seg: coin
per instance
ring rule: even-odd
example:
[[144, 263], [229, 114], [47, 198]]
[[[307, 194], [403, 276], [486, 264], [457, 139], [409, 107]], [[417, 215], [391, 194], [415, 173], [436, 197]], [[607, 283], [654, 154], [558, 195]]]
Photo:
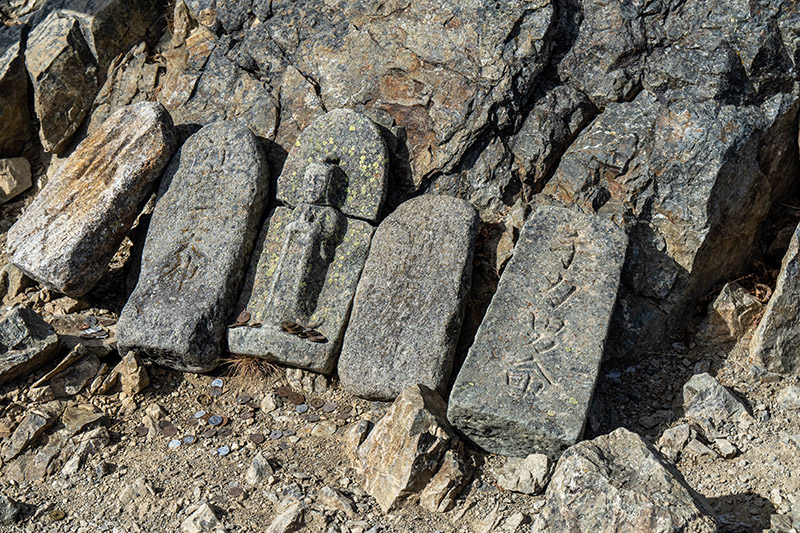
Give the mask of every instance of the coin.
[[188, 435], [183, 437], [182, 442], [185, 444], [192, 444], [196, 442], [196, 437], [193, 435]]
[[176, 439], [172, 439], [168, 444], [169, 449], [173, 450], [176, 449], [181, 445], [181, 441]]
[[217, 450], [217, 454], [221, 456], [223, 456], [227, 455], [230, 451], [230, 450], [229, 446], [225, 445], [220, 447]]
[[164, 435], [168, 437], [171, 437], [177, 434], [177, 429], [174, 425], [170, 425], [163, 427], [161, 430]]
[[238, 316], [236, 322], [242, 324], [244, 324], [250, 321], [251, 317], [251, 313], [246, 310], [243, 310]]
[[292, 390], [290, 387], [286, 386], [281, 386], [276, 389], [276, 394], [280, 397], [284, 398], [288, 397], [292, 394]]
[[283, 432], [280, 430], [274, 430], [270, 432], [269, 436], [271, 440], [276, 440], [280, 439], [283, 435]]
[[134, 430], [137, 436], [142, 437], [146, 436], [147, 435], [149, 431], [147, 427], [143, 425], [140, 425], [136, 427], [135, 426]]
[[221, 437], [226, 437], [231, 435], [232, 434], [232, 430], [231, 429], [227, 427], [223, 427], [218, 430], [217, 435]]
[[244, 404], [248, 403], [251, 399], [250, 395], [246, 393], [240, 393], [236, 398], [236, 402], [240, 404]]
[[212, 397], [208, 394], [203, 393], [199, 395], [198, 394], [197, 400], [199, 404], [204, 405], [209, 405], [212, 401]]
[[318, 409], [323, 406], [325, 402], [321, 399], [319, 398], [316, 398], [312, 399], [308, 402], [311, 407], [315, 409]]
[[308, 406], [305, 404], [300, 404], [295, 407], [296, 412], [300, 413], [304, 413], [308, 411]]
[[65, 518], [66, 514], [64, 511], [56, 509], [48, 513], [48, 518], [52, 521], [59, 521]]
[[218, 378], [215, 379], [211, 381], [211, 387], [219, 387], [219, 388], [223, 387], [224, 383], [222, 379]]
[[247, 409], [249, 410], [245, 410], [240, 414], [240, 418], [246, 420], [254, 418], [255, 414], [256, 413], [252, 410]]
[[350, 414], [345, 412], [341, 412], [337, 414], [336, 418], [340, 420], [347, 420], [350, 418]]
[[223, 422], [223, 417], [219, 415], [213, 415], [209, 417], [208, 422], [210, 425], [215, 426], [221, 425]]
[[164, 429], [166, 427], [173, 425], [170, 421], [164, 420], [162, 420], [158, 422], [158, 426], [160, 429]]
[[305, 399], [304, 395], [303, 395], [299, 393], [292, 393], [289, 397], [289, 401], [297, 405], [304, 403]]
[[229, 495], [235, 498], [239, 498], [240, 497], [244, 494], [244, 490], [237, 486], [233, 486], [228, 488], [228, 491]]
[[296, 434], [295, 430], [289, 429], [287, 429], [282, 431], [282, 435], [286, 437], [294, 436]]
[[202, 418], [206, 413], [207, 412], [203, 410], [199, 410], [201, 411], [198, 411], [193, 414], [193, 418], [198, 419]]
[[212, 397], [219, 397], [222, 393], [222, 388], [218, 386], [213, 386], [209, 388], [209, 395]]
[[259, 444], [263, 443], [265, 439], [264, 435], [258, 433], [254, 433], [250, 435], [249, 436], [249, 440], [255, 444]]
[[320, 416], [316, 414], [310, 413], [305, 416], [305, 420], [309, 422], [317, 422], [320, 420]]
[[337, 409], [337, 404], [331, 402], [327, 402], [321, 408], [323, 412], [327, 413], [331, 413]]
[[208, 427], [210, 428], [205, 429], [202, 434], [204, 438], [210, 438], [214, 437], [217, 433], [217, 432], [216, 428], [212, 427]]
[[343, 405], [339, 407], [339, 411], [343, 413], [347, 413], [351, 412], [352, 408], [352, 406], [348, 405]]

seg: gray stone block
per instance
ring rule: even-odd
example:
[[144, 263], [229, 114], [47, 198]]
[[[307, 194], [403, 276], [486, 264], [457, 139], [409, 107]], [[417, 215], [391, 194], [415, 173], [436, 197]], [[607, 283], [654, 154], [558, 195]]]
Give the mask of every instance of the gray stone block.
[[53, 328], [32, 310], [24, 307], [14, 307], [0, 322], [0, 384], [6, 382], [19, 376], [28, 374], [37, 370], [51, 361], [57, 353], [58, 343], [58, 337]]
[[144, 360], [186, 371], [208, 371], [218, 364], [225, 333], [226, 322], [231, 315], [257, 232], [268, 188], [268, 168], [265, 154], [257, 138], [243, 125], [231, 122], [218, 122], [206, 126], [189, 138], [167, 168], [159, 190], [143, 251], [139, 280], [121, 314], [118, 324], [118, 346], [121, 353], [132, 350]]
[[[386, 191], [386, 150], [378, 128], [365, 117], [349, 110], [335, 110], [317, 120], [303, 132], [288, 157], [278, 181], [278, 198], [288, 203], [290, 207], [278, 207], [271, 214], [259, 238], [238, 307], [250, 313], [250, 325], [230, 328], [228, 335], [228, 346], [231, 353], [256, 356], [325, 374], [333, 371], [359, 278], [365, 262], [374, 228], [366, 221], [354, 217], [373, 219], [378, 216]], [[282, 322], [292, 323], [298, 328], [312, 331], [311, 336], [293, 334], [282, 326]]]
[[43, 147], [48, 152], [61, 153], [87, 114], [99, 87], [99, 78], [97, 62], [86, 40], [76, 17], [64, 12], [57, 11], [52, 13], [30, 33], [25, 58], [34, 93], [35, 111], [40, 124], [39, 136]]
[[[375, 223], [386, 194], [388, 174], [387, 169], [388, 157], [385, 145], [377, 126], [365, 116], [347, 109], [336, 109], [317, 119], [301, 133], [287, 158], [277, 184], [277, 198], [289, 205], [296, 206], [303, 203], [312, 203], [334, 206], [347, 216], [361, 218]], [[306, 177], [306, 168], [313, 163], [336, 162], [338, 178], [324, 201], [316, 201], [314, 188]]]
[[793, 235], [788, 249], [784, 257], [774, 292], [768, 303], [763, 316], [751, 340], [750, 346], [751, 356], [756, 361], [760, 361], [769, 371], [781, 373], [791, 373], [800, 370], [800, 300], [798, 296], [800, 292], [800, 225]]
[[626, 251], [627, 238], [623, 230], [605, 219], [562, 208], [540, 207], [528, 220], [522, 230], [512, 258], [502, 275], [496, 292], [451, 392], [448, 414], [451, 423], [477, 444], [490, 452], [524, 457], [533, 452], [556, 456], [564, 448], [577, 442], [583, 431], [603, 353]]
[[159, 103], [145, 102], [119, 109], [97, 130], [81, 142], [8, 232], [9, 261], [34, 279], [54, 290], [76, 297], [87, 293], [104, 274], [108, 263], [116, 252], [176, 147], [174, 128], [169, 115]]
[[392, 400], [408, 386], [422, 384], [443, 394], [452, 368], [454, 352], [461, 326], [466, 296], [470, 288], [474, 244], [479, 222], [477, 211], [469, 202], [447, 196], [425, 195], [405, 202], [383, 221], [376, 231], [357, 291], [338, 366], [341, 383], [354, 394], [373, 399]]

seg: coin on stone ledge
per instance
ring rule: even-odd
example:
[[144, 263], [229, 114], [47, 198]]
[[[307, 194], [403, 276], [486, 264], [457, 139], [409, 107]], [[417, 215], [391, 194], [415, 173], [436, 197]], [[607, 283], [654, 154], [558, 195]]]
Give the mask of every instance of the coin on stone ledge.
[[304, 395], [299, 393], [292, 393], [289, 397], [289, 401], [294, 404], [297, 405], [304, 403], [305, 399]]
[[312, 408], [317, 409], [321, 408], [325, 403], [322, 399], [318, 398], [312, 398], [308, 403]]
[[284, 398], [289, 397], [293, 392], [291, 388], [287, 386], [282, 386], [277, 388], [275, 392], [279, 397]]
[[258, 433], [254, 433], [250, 435], [249, 436], [249, 440], [255, 444], [259, 444], [264, 443], [265, 439], [264, 435]]

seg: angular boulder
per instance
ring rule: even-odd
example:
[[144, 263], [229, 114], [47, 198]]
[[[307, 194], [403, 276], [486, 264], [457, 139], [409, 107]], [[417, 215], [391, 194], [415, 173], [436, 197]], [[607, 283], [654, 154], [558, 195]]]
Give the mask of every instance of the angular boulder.
[[566, 451], [559, 460], [545, 494], [545, 503], [531, 530], [537, 533], [550, 533], [570, 531], [623, 531], [647, 533], [686, 531], [711, 533], [717, 531], [713, 513], [707, 501], [690, 487], [674, 466], [666, 462], [652, 447], [637, 435], [622, 427], [609, 434], [577, 444]]
[[451, 368], [471, 279], [473, 251], [479, 223], [477, 212], [468, 202], [447, 196], [425, 195], [406, 202], [385, 219], [376, 230], [354, 300], [352, 312], [338, 364], [338, 373], [344, 387], [357, 395], [371, 399], [392, 400], [406, 387], [420, 383], [444, 395]]
[[99, 76], [97, 62], [86, 40], [77, 17], [67, 12], [55, 11], [32, 30], [29, 36], [25, 56], [34, 94], [35, 111], [40, 124], [39, 136], [43, 147], [48, 152], [61, 153], [86, 116], [99, 87]]
[[[358, 449], [358, 454], [365, 479], [364, 490], [375, 498], [385, 513], [405, 505], [419, 501], [420, 494], [432, 480], [436, 479], [434, 486], [443, 482], [435, 477], [441, 465], [450, 463], [444, 461], [446, 452], [458, 444], [458, 439], [445, 417], [446, 404], [435, 391], [421, 385], [409, 386], [398, 396], [387, 413], [378, 423]], [[438, 501], [430, 501], [428, 506], [435, 508], [441, 503], [441, 496]]]
[[52, 289], [74, 297], [84, 295], [98, 282], [131, 226], [176, 147], [174, 128], [169, 115], [159, 103], [143, 102], [119, 109], [95, 132], [83, 140], [8, 232], [9, 261], [35, 280]]
[[0, 122], [3, 126], [0, 130], [0, 157], [10, 157], [19, 155], [26, 141], [30, 136], [32, 132], [28, 107], [28, 79], [25, 67], [22, 43], [25, 29], [23, 25], [11, 26], [0, 25]]
[[448, 406], [448, 420], [475, 443], [490, 452], [523, 457], [535, 452], [555, 457], [564, 448], [577, 442], [583, 431], [603, 354], [626, 251], [627, 238], [623, 230], [606, 219], [562, 208], [542, 206], [532, 214], [523, 227], [517, 244], [453, 387]]
[[289, 205], [276, 207], [268, 218], [258, 240], [238, 304], [239, 309], [247, 312], [248, 320], [228, 330], [228, 346], [231, 353], [254, 356], [325, 374], [334, 370], [357, 284], [366, 259], [374, 229], [371, 222], [378, 216], [386, 193], [387, 179], [387, 161], [386, 148], [376, 125], [360, 113], [342, 109], [329, 112], [310, 125], [297, 140], [278, 179], [278, 197]]
[[609, 103], [601, 115], [579, 134], [562, 158], [543, 194], [563, 205], [591, 213], [602, 212], [624, 223], [631, 241], [610, 336], [609, 357], [622, 358], [631, 353], [642, 353], [660, 342], [668, 330], [684, 324], [695, 304], [718, 282], [736, 275], [751, 257], [759, 230], [768, 213], [771, 202], [785, 193], [797, 167], [797, 152], [787, 148], [786, 138], [795, 138], [798, 97], [778, 94], [759, 105], [737, 106], [711, 101], [694, 102], [689, 96], [663, 102], [657, 93], [641, 91], [631, 102]]
[[48, 363], [56, 356], [59, 340], [55, 330], [34, 311], [24, 307], [15, 307], [0, 319], [0, 385], [19, 376], [28, 374], [37, 370]]
[[30, 409], [25, 415], [10, 437], [4, 441], [0, 447], [0, 457], [5, 463], [16, 457], [29, 446], [37, 441], [48, 428], [55, 424], [64, 409], [64, 405], [58, 401], [53, 401]]
[[765, 306], [738, 283], [733, 282], [725, 284], [709, 310], [705, 320], [700, 329], [700, 336], [710, 342], [728, 342], [737, 340], [746, 333], [749, 328], [754, 324], [755, 319]]
[[22, 156], [17, 158], [3, 159], [0, 160], [0, 203], [4, 203], [14, 198], [32, 186], [30, 162]]
[[683, 387], [683, 406], [686, 417], [696, 419], [708, 430], [717, 430], [730, 422], [737, 422], [742, 416], [749, 416], [745, 405], [715, 378], [707, 373], [695, 374]]
[[789, 247], [783, 259], [775, 289], [768, 303], [765, 311], [751, 340], [750, 347], [751, 357], [772, 372], [783, 373], [794, 373], [800, 369], [800, 227], [799, 225], [791, 239]]
[[257, 232], [268, 188], [269, 175], [264, 150], [255, 135], [241, 123], [217, 122], [205, 126], [188, 139], [167, 168], [161, 184], [142, 253], [141, 268], [137, 284], [121, 313], [117, 326], [118, 346], [121, 353], [132, 351], [144, 361], [193, 372], [207, 371], [217, 366], [223, 347], [225, 332]]

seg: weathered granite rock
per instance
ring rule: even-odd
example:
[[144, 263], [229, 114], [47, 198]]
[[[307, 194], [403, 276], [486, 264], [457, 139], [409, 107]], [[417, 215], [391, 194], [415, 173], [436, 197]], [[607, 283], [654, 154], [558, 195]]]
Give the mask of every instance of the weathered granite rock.
[[526, 494], [536, 494], [544, 490], [548, 482], [550, 471], [549, 458], [543, 454], [532, 454], [525, 458], [509, 458], [503, 466], [495, 473], [498, 486], [503, 489]]
[[464, 456], [462, 447], [459, 442], [459, 448], [447, 450], [436, 472], [420, 494], [419, 500], [422, 507], [430, 511], [444, 513], [454, 508], [456, 498], [460, 495], [462, 490], [470, 480], [471, 470]]
[[639, 354], [660, 341], [668, 329], [684, 324], [698, 298], [705, 296], [714, 284], [736, 275], [749, 259], [770, 204], [792, 182], [797, 156], [780, 140], [797, 136], [790, 122], [797, 119], [798, 97], [778, 94], [758, 106], [722, 105], [713, 101], [693, 102], [689, 97], [662, 103], [658, 95], [643, 91], [631, 102], [609, 104], [598, 118], [578, 136], [562, 158], [542, 196], [589, 213], [604, 212], [625, 223], [631, 242], [609, 340], [608, 357], [622, 357], [636, 349]]
[[30, 445], [37, 441], [42, 434], [57, 421], [63, 411], [64, 407], [62, 403], [58, 401], [54, 401], [33, 408], [28, 411], [9, 439], [5, 440], [0, 448], [0, 456], [5, 463], [16, 457]]
[[420, 498], [419, 494], [434, 477], [447, 451], [457, 445], [458, 440], [445, 417], [446, 405], [436, 392], [422, 385], [409, 386], [396, 398], [389, 411], [377, 424], [358, 449], [362, 469], [365, 477], [364, 490], [374, 497], [385, 513], [409, 503], [413, 504]]
[[685, 416], [699, 421], [704, 427], [713, 430], [722, 428], [726, 423], [738, 421], [741, 417], [749, 415], [745, 406], [725, 387], [715, 378], [707, 373], [694, 375], [683, 387], [683, 404]]
[[284, 509], [279, 509], [280, 512], [272, 521], [265, 531], [265, 533], [292, 533], [299, 530], [303, 523], [305, 508], [301, 502], [290, 503], [288, 502]]
[[750, 349], [751, 357], [772, 372], [791, 373], [800, 369], [800, 302], [797, 297], [800, 293], [800, 226], [798, 226], [790, 242], [789, 248], [784, 256], [775, 289], [768, 303], [763, 316], [751, 340]]
[[226, 324], [239, 291], [243, 272], [253, 246], [268, 188], [268, 171], [265, 154], [258, 140], [244, 125], [231, 122], [217, 122], [204, 127], [188, 139], [170, 164], [161, 183], [143, 251], [139, 279], [118, 320], [118, 344], [120, 352], [133, 351], [145, 361], [190, 371], [208, 371], [218, 364], [223, 345]]
[[577, 444], [566, 451], [558, 462], [545, 495], [546, 503], [537, 517], [532, 529], [536, 533], [572, 531], [587, 531], [673, 532], [678, 531], [709, 532], [717, 531], [712, 511], [707, 501], [690, 487], [674, 466], [664, 461], [652, 447], [637, 435], [621, 427], [610, 434]]
[[[406, 129], [412, 168], [404, 187], [419, 189], [435, 174], [456, 167], [464, 154], [493, 126], [507, 126], [517, 115], [547, 62], [552, 37], [548, 32], [556, 13], [551, 1], [477, 2], [466, 11], [458, 1], [449, 0], [435, 4], [409, 2], [395, 7], [357, 2], [342, 6], [309, 1], [269, 4], [262, 2], [216, 3], [211, 21], [201, 7], [188, 2], [192, 17], [222, 37], [211, 41], [204, 70], [185, 64], [187, 85], [175, 87], [176, 121], [204, 123], [231, 112], [245, 117], [253, 129], [260, 113], [271, 119], [268, 138], [288, 147], [309, 118], [305, 108], [364, 108], [372, 116], [382, 116]], [[159, 98], [173, 98], [168, 89]], [[287, 92], [293, 95], [289, 102], [283, 99]]]
[[86, 116], [99, 86], [97, 64], [76, 17], [66, 12], [55, 11], [31, 31], [25, 55], [26, 66], [29, 72], [34, 93], [35, 111], [40, 124], [39, 136], [44, 149], [49, 152], [61, 153]]
[[94, 379], [100, 366], [99, 358], [92, 352], [78, 344], [66, 357], [73, 357], [74, 362], [57, 374], [43, 387], [39, 388], [35, 386], [30, 389], [29, 396], [38, 401], [47, 401], [58, 398], [73, 396], [77, 394]]
[[18, 503], [4, 494], [0, 494], [0, 525], [11, 525], [15, 523], [20, 512], [20, 507]]
[[[374, 229], [369, 222], [348, 215], [376, 218], [386, 191], [386, 149], [377, 127], [365, 117], [351, 111], [333, 110], [313, 123], [298, 139], [278, 180], [278, 197], [289, 203], [291, 207], [277, 207], [270, 215], [259, 237], [239, 302], [238, 308], [250, 312], [250, 320], [261, 327], [234, 327], [228, 330], [228, 346], [231, 353], [256, 356], [325, 374], [333, 371], [358, 281], [366, 259]], [[318, 336], [300, 335], [289, 332], [280, 324], [287, 321], [316, 332]]]
[[603, 218], [554, 207], [541, 207], [531, 215], [523, 228], [513, 256], [502, 275], [496, 292], [451, 392], [447, 416], [452, 424], [480, 446], [491, 452], [515, 456], [526, 456], [534, 452], [555, 456], [564, 448], [577, 442], [583, 431], [603, 353], [626, 250], [627, 238], [621, 229]]
[[783, 409], [790, 410], [800, 410], [800, 386], [794, 385], [790, 385], [783, 389], [778, 396], [778, 403]]
[[8, 304], [12, 302], [29, 287], [33, 286], [35, 282], [25, 275], [23, 271], [9, 263], [0, 269], [0, 294], [3, 294], [3, 303]]
[[327, 508], [342, 512], [352, 519], [356, 516], [356, 509], [354, 503], [351, 498], [348, 497], [337, 490], [328, 486], [323, 486], [319, 491], [319, 498], [321, 503]]
[[181, 533], [226, 533], [227, 531], [221, 523], [208, 503], [203, 503], [188, 517], [181, 523]]
[[353, 308], [338, 364], [338, 374], [344, 387], [358, 396], [391, 401], [407, 386], [421, 384], [445, 395], [463, 315], [465, 300], [470, 285], [474, 244], [479, 222], [476, 210], [466, 201], [444, 196], [426, 195], [405, 202], [381, 223], [375, 233], [353, 303]]
[[112, 115], [99, 129], [82, 141], [8, 232], [9, 261], [41, 283], [57, 291], [76, 297], [87, 293], [103, 275], [107, 266], [138, 214], [140, 209], [175, 149], [176, 140], [170, 117], [160, 104], [145, 102], [123, 108]]
[[159, 78], [159, 64], [152, 62], [148, 62], [148, 51], [146, 45], [142, 42], [130, 49], [125, 55], [114, 59], [109, 67], [107, 79], [94, 99], [88, 128], [89, 134], [98, 127], [115, 111], [121, 107], [142, 101], [153, 101]]
[[272, 475], [274, 472], [269, 460], [259, 451], [254, 457], [245, 475], [245, 481], [251, 485], [255, 485]]
[[23, 25], [11, 26], [0, 25], [0, 122], [3, 126], [0, 130], [0, 157], [8, 157], [20, 155], [25, 142], [30, 136], [32, 132], [28, 107], [28, 80], [24, 60], [24, 47], [25, 29]]
[[35, 312], [25, 307], [15, 307], [0, 319], [0, 384], [22, 375], [25, 375], [40, 368], [50, 362], [56, 356], [59, 341], [54, 329]]
[[677, 462], [679, 456], [687, 444], [694, 433], [689, 424], [683, 423], [664, 431], [658, 441], [659, 450], [665, 458], [672, 462]]
[[733, 282], [725, 284], [709, 310], [705, 320], [699, 331], [700, 337], [708, 341], [721, 343], [738, 340], [754, 323], [755, 319], [765, 306], [739, 284]]
[[23, 157], [13, 158], [0, 160], [0, 203], [4, 203], [12, 199], [32, 186], [30, 162]]
[[128, 397], [132, 397], [140, 392], [149, 385], [150, 381], [147, 371], [142, 365], [138, 357], [132, 352], [128, 352], [122, 359], [115, 371], [119, 372], [122, 390]]

